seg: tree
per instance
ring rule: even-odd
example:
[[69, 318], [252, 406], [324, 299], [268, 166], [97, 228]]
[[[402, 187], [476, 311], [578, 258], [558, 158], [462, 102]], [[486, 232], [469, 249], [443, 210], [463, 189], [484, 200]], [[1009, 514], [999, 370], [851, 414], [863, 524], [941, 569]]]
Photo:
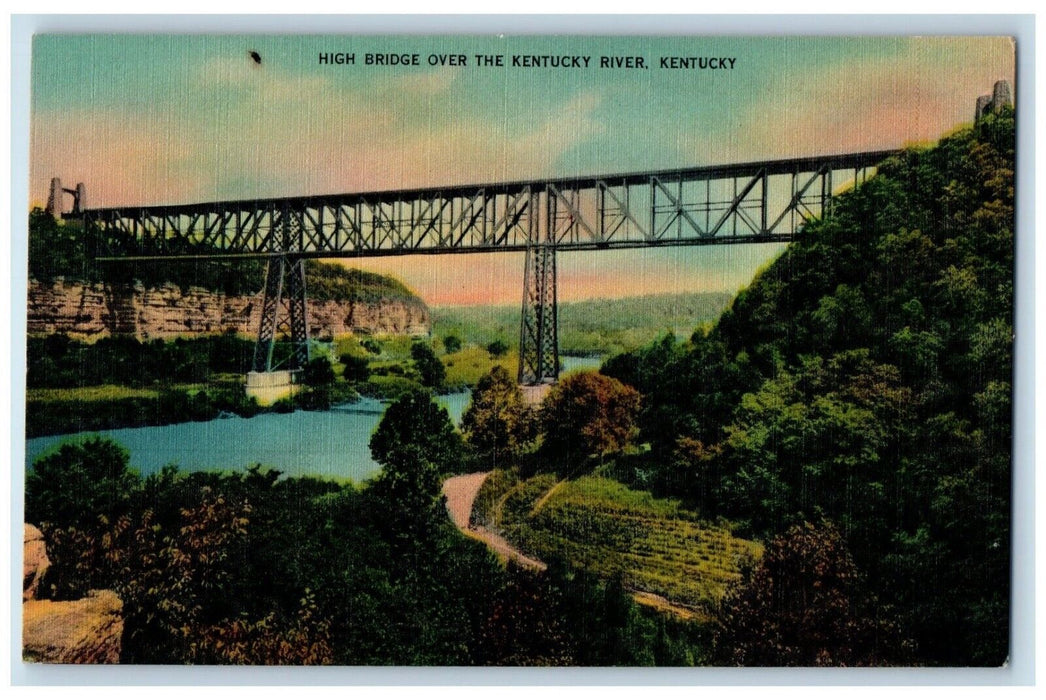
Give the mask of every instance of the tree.
[[840, 534], [830, 523], [817, 526], [806, 523], [793, 527], [770, 542], [758, 567], [730, 589], [723, 604], [716, 640], [716, 653], [721, 663], [740, 666], [869, 666], [910, 663], [911, 643], [904, 639], [896, 623], [881, 616], [874, 598], [865, 594], [857, 570]]
[[360, 341], [360, 345], [369, 352], [375, 355], [380, 355], [382, 351], [380, 344], [374, 338], [365, 338]]
[[545, 436], [544, 446], [552, 455], [561, 455], [573, 460], [591, 455], [601, 455], [625, 449], [636, 432], [636, 419], [640, 406], [640, 395], [636, 390], [614, 379], [595, 372], [580, 372], [568, 375], [552, 388], [542, 405], [541, 420]]
[[462, 419], [461, 427], [466, 439], [479, 454], [496, 464], [515, 458], [535, 436], [535, 418], [533, 410], [527, 405], [517, 384], [504, 367], [497, 365], [481, 378], [473, 392], [471, 401]]
[[508, 344], [504, 340], [498, 339], [493, 341], [486, 346], [486, 349], [492, 358], [499, 358], [503, 356], [508, 352], [509, 348]]
[[440, 392], [445, 388], [446, 378], [446, 370], [443, 364], [437, 357], [431, 347], [425, 343], [417, 342], [411, 346], [411, 354], [415, 367], [421, 376], [422, 384]]
[[452, 334], [444, 337], [443, 342], [444, 348], [447, 353], [456, 353], [462, 348], [462, 342], [460, 338]]
[[139, 476], [129, 467], [129, 452], [114, 441], [94, 436], [82, 443], [62, 445], [57, 452], [37, 459], [26, 477], [25, 520], [38, 524], [47, 523], [59, 528], [73, 527], [92, 530], [101, 519], [111, 522], [127, 513], [133, 493], [141, 486]]
[[326, 357], [320, 356], [308, 361], [303, 370], [303, 379], [306, 384], [312, 386], [325, 386], [331, 384], [335, 381], [335, 375], [329, 359]]
[[461, 461], [463, 448], [460, 434], [455, 429], [446, 410], [437, 404], [428, 392], [416, 388], [405, 393], [387, 408], [384, 415], [369, 444], [373, 458], [381, 465], [386, 466], [399, 459], [396, 453], [416, 448], [421, 457], [435, 465], [441, 474], [456, 472]]
[[122, 661], [133, 663], [196, 663], [198, 636], [208, 627], [219, 622], [229, 610], [229, 586], [236, 582], [242, 566], [238, 559], [245, 552], [251, 507], [245, 502], [232, 500], [205, 487], [200, 494], [200, 502], [193, 507], [182, 509], [180, 525], [176, 532], [165, 534], [147, 510], [132, 536], [116, 540], [122, 544], [109, 549], [115, 587], [124, 604], [125, 644]]
[[510, 563], [508, 571], [509, 583], [491, 600], [491, 612], [481, 632], [483, 663], [491, 665], [516, 666], [569, 666], [575, 662], [570, 649], [570, 635], [560, 614], [561, 592], [547, 572], [532, 572]]
[[344, 365], [343, 376], [346, 381], [351, 382], [366, 382], [370, 375], [369, 363], [368, 358], [351, 354], [343, 354], [340, 358], [341, 363]]

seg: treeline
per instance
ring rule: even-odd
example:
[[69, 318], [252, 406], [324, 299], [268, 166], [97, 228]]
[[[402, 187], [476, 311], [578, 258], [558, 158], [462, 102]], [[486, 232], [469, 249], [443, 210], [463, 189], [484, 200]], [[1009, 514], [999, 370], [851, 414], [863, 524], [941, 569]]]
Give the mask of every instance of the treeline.
[[641, 391], [640, 438], [652, 451], [618, 471], [625, 481], [686, 500], [707, 516], [723, 515], [764, 541], [804, 522], [834, 522], [853, 557], [863, 597], [875, 603], [883, 619], [896, 619], [913, 641], [914, 660], [939, 665], [1000, 665], [1007, 659], [1009, 622], [1010, 504], [1014, 246], [1014, 124], [1012, 111], [1003, 111], [926, 149], [909, 149], [879, 165], [877, 176], [835, 200], [830, 219], [810, 223], [785, 253], [737, 297], [712, 330], [679, 344], [672, 336], [606, 362], [602, 371]]
[[[241, 377], [252, 368], [254, 342], [231, 333], [190, 339], [140, 341], [128, 336], [103, 337], [94, 343], [84, 343], [60, 334], [28, 338], [26, 429], [27, 437], [211, 420], [230, 413], [247, 418], [263, 412], [291, 412], [297, 409], [320, 410], [357, 398], [357, 389], [368, 386], [363, 382], [337, 381], [329, 359], [319, 354], [304, 367], [299, 379], [304, 386], [297, 394], [265, 408], [244, 393]], [[278, 343], [273, 354], [278, 363], [288, 358], [292, 350], [288, 343]], [[69, 389], [49, 395], [48, 389]], [[76, 391], [97, 387], [101, 391]]]
[[[76, 280], [114, 284], [130, 284], [138, 282], [150, 288], [172, 283], [182, 288], [197, 287], [234, 296], [257, 294], [264, 287], [266, 262], [258, 259], [218, 260], [166, 260], [161, 263], [141, 261], [97, 262], [94, 257], [98, 250], [97, 233], [85, 229], [80, 221], [72, 220], [59, 222], [43, 210], [35, 208], [29, 214], [29, 277], [44, 282], [51, 282], [57, 277]], [[421, 300], [400, 281], [382, 275], [313, 260], [306, 260], [306, 288], [311, 299], [376, 303], [385, 300], [408, 301], [421, 304]], [[165, 253], [172, 256], [179, 252], [176, 242], [170, 241]], [[206, 252], [197, 246], [180, 252], [198, 255]]]
[[53, 599], [76, 598], [91, 589], [113, 589], [123, 601], [124, 625], [121, 660], [128, 663], [465, 665], [687, 665], [706, 660], [710, 637], [706, 630], [639, 609], [621, 586], [553, 561], [545, 573], [501, 567], [484, 545], [462, 536], [450, 522], [439, 490], [444, 470], [460, 467], [463, 444], [445, 412], [423, 392], [413, 392], [391, 405], [372, 439], [371, 450], [384, 469], [366, 488], [308, 478], [280, 479], [278, 472], [254, 467], [240, 474], [181, 473], [173, 466], [142, 480], [129, 466], [127, 452], [111, 441], [97, 439], [65, 447], [36, 461], [26, 480], [26, 519], [42, 526], [52, 563], [40, 590]]
[[159, 384], [207, 382], [220, 373], [243, 374], [249, 371], [253, 360], [254, 342], [231, 333], [196, 338], [178, 338], [167, 343], [163, 340], [141, 341], [129, 336], [103, 337], [92, 343], [77, 341], [61, 334], [27, 338], [27, 388], [66, 388], [116, 384], [130, 386], [149, 386]]
[[[714, 321], [730, 301], [730, 294], [719, 292], [651, 295], [620, 299], [603, 299], [561, 303], [558, 307], [558, 334], [561, 354], [580, 356], [608, 355], [637, 349], [668, 330], [688, 336], [697, 326]], [[519, 306], [505, 307], [446, 307], [433, 309], [433, 333], [439, 336], [452, 335], [484, 347], [497, 341], [514, 348], [518, 345], [519, 325]]]

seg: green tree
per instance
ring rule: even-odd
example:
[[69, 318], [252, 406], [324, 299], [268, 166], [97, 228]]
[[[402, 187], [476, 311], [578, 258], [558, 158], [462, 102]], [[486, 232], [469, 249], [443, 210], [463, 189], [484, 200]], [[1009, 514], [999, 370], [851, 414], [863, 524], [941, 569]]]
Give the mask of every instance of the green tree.
[[109, 548], [114, 583], [124, 605], [125, 641], [122, 661], [132, 663], [195, 663], [198, 637], [209, 626], [220, 623], [229, 609], [227, 597], [239, 570], [237, 555], [244, 551], [251, 507], [205, 489], [195, 507], [182, 509], [179, 527], [172, 534], [155, 525], [148, 510], [131, 536], [124, 539], [124, 545]]
[[111, 523], [128, 512], [132, 497], [140, 485], [140, 477], [129, 467], [129, 452], [114, 441], [99, 437], [92, 437], [82, 443], [62, 445], [57, 452], [38, 458], [26, 476], [25, 516], [27, 521], [38, 524], [47, 523], [59, 528], [73, 527], [91, 531], [103, 520]]
[[461, 339], [455, 335], [451, 334], [444, 337], [443, 342], [444, 348], [447, 353], [456, 353], [461, 349], [462, 345]]
[[492, 358], [496, 359], [502, 357], [508, 352], [509, 348], [508, 344], [504, 341], [500, 339], [497, 339], [487, 344], [486, 349]]
[[536, 419], [534, 412], [526, 403], [518, 385], [505, 368], [499, 365], [494, 367], [481, 378], [472, 394], [471, 401], [463, 416], [461, 425], [465, 438], [480, 455], [496, 465], [517, 457], [535, 437]]
[[342, 354], [340, 360], [344, 366], [343, 375], [346, 381], [351, 382], [358, 383], [367, 381], [371, 377], [368, 358], [351, 354]]
[[306, 384], [312, 386], [326, 386], [332, 384], [335, 380], [335, 375], [329, 359], [324, 356], [312, 358], [306, 365], [303, 370], [303, 379]]
[[436, 466], [438, 473], [447, 474], [457, 472], [462, 462], [463, 446], [461, 436], [454, 427], [446, 410], [438, 405], [427, 391], [416, 389], [405, 393], [387, 408], [369, 444], [374, 460], [384, 466], [401, 459], [396, 454], [401, 451], [413, 451], [426, 461]]
[[422, 384], [431, 388], [438, 392], [445, 388], [446, 380], [446, 369], [429, 345], [421, 342], [415, 342], [411, 348], [411, 355], [415, 366], [421, 377]]
[[542, 404], [541, 421], [545, 437], [544, 447], [552, 455], [561, 455], [573, 461], [592, 455], [600, 456], [623, 449], [630, 443], [636, 431], [636, 419], [640, 406], [640, 395], [636, 390], [614, 379], [595, 372], [579, 372], [568, 375], [551, 389]]

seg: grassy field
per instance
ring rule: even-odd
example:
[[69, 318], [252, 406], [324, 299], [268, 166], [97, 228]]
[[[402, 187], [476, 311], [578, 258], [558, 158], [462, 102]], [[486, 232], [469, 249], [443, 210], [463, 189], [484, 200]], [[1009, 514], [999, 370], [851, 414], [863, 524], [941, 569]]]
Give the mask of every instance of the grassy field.
[[148, 388], [139, 388], [116, 385], [102, 385], [98, 386], [64, 388], [31, 388], [27, 390], [27, 401], [69, 401], [73, 400], [86, 401], [102, 401], [129, 398], [153, 398], [159, 395], [159, 390]]
[[516, 375], [518, 364], [518, 353], [512, 350], [499, 358], [493, 358], [485, 348], [469, 345], [457, 352], [445, 355], [441, 357], [446, 367], [447, 375], [447, 384], [451, 386], [475, 386], [481, 377], [487, 373], [496, 365], [500, 365], [507, 369], [511, 377]]
[[727, 529], [706, 523], [674, 501], [655, 498], [647, 492], [632, 490], [611, 479], [591, 475], [560, 483], [557, 476], [545, 473], [523, 481], [510, 472], [496, 471], [489, 477], [477, 497], [472, 519], [502, 534], [512, 543], [538, 558], [556, 555], [605, 577], [620, 575], [626, 588], [660, 595], [672, 602], [709, 613], [717, 609], [728, 584], [739, 577], [740, 567], [747, 561], [754, 561], [763, 554], [761, 544], [733, 537]]

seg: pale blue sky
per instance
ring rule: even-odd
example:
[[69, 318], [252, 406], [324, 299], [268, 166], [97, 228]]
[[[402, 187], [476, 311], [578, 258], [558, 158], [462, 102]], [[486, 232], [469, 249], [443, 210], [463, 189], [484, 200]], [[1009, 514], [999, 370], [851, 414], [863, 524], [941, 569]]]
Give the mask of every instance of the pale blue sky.
[[[86, 184], [90, 206], [162, 203], [352, 191], [650, 169], [891, 147], [934, 139], [971, 118], [976, 95], [989, 91], [996, 78], [1013, 78], [1013, 49], [1008, 39], [880, 38], [377, 37], [47, 35], [34, 38], [30, 198], [41, 204], [51, 176]], [[563, 256], [560, 293], [566, 299], [680, 290], [735, 290], [780, 249], [766, 245]], [[434, 304], [473, 300], [518, 303], [523, 265], [517, 256], [467, 256], [447, 258], [409, 258], [364, 263], [365, 267], [397, 274]], [[585, 69], [475, 67], [475, 53], [512, 54], [591, 55], [594, 65]], [[733, 71], [660, 70], [659, 56], [736, 57]], [[418, 53], [422, 66], [389, 68], [362, 65], [367, 52]], [[595, 68], [599, 55], [644, 56], [649, 70]], [[466, 54], [469, 66], [439, 68], [426, 64], [430, 54]], [[356, 53], [354, 66], [319, 65], [320, 51]], [[248, 49], [262, 55], [260, 67], [248, 59]]]

